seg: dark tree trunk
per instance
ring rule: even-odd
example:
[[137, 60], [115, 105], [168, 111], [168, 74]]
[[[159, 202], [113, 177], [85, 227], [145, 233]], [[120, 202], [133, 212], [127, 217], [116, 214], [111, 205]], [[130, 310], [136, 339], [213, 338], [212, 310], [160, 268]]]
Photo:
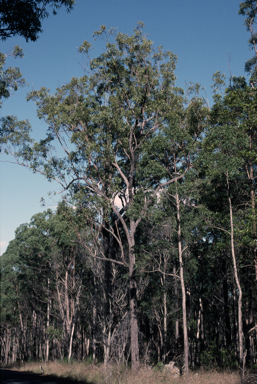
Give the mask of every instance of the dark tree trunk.
[[129, 270], [129, 292], [130, 314], [130, 327], [131, 349], [131, 356], [132, 370], [136, 371], [139, 367], [139, 352], [138, 333], [138, 329], [137, 306], [137, 286], [136, 277], [135, 260], [135, 256], [133, 248], [134, 244], [130, 247], [129, 254], [130, 263]]

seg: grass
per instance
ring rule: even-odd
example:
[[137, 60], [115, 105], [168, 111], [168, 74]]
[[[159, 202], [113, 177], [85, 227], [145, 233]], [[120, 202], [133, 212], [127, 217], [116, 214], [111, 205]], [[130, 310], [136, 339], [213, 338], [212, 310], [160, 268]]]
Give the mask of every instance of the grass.
[[[105, 369], [102, 364], [93, 364], [82, 362], [73, 362], [69, 364], [60, 362], [50, 362], [47, 364], [43, 363], [44, 375], [53, 375], [58, 377], [67, 378], [72, 380], [95, 384], [240, 384], [239, 374], [233, 372], [199, 371], [196, 374], [191, 372], [188, 379], [184, 377], [174, 378], [167, 370], [158, 370], [154, 368], [146, 367], [140, 368], [135, 375], [124, 366], [110, 365]], [[33, 372], [41, 375], [40, 362], [32, 362], [30, 363], [26, 363], [17, 369], [26, 372]]]

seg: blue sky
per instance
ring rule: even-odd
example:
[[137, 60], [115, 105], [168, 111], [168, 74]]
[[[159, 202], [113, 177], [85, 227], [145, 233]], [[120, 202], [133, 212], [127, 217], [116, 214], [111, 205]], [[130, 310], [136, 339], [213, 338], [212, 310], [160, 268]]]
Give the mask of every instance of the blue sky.
[[[100, 43], [94, 43], [92, 33], [104, 24], [107, 28], [116, 27], [119, 32], [131, 34], [138, 21], [145, 22], [145, 31], [156, 47], [162, 44], [165, 50], [170, 50], [178, 56], [177, 72], [177, 86], [185, 87], [185, 81], [199, 82], [205, 87], [210, 103], [212, 95], [210, 87], [213, 73], [219, 70], [229, 76], [230, 72], [235, 76], [244, 75], [244, 64], [252, 55], [248, 48], [248, 34], [243, 24], [244, 18], [238, 15], [239, 0], [179, 0], [76, 0], [76, 5], [70, 14], [61, 9], [56, 16], [51, 16], [43, 22], [43, 32], [36, 42], [26, 42], [24, 38], [14, 37], [0, 44], [0, 51], [6, 53], [17, 44], [23, 48], [25, 55], [23, 59], [8, 60], [7, 65], [19, 66], [29, 86], [21, 89], [4, 102], [1, 115], [14, 115], [21, 119], [29, 119], [32, 125], [34, 138], [39, 139], [44, 136], [46, 125], [37, 118], [34, 102], [26, 102], [25, 97], [28, 91], [46, 86], [53, 94], [56, 88], [68, 82], [74, 76], [83, 76], [83, 57], [78, 53], [77, 49], [85, 39], [94, 44], [96, 48], [91, 54], [92, 58], [102, 52]], [[5, 251], [9, 241], [14, 238], [16, 228], [23, 223], [29, 222], [33, 215], [47, 208], [55, 207], [61, 197], [60, 190], [57, 184], [47, 182], [43, 177], [17, 165], [5, 161], [12, 161], [11, 157], [2, 156], [0, 166], [1, 187], [0, 192], [0, 233], [1, 253]], [[42, 207], [40, 203], [41, 196], [46, 199], [46, 206]], [[58, 192], [53, 198], [48, 196], [49, 191]]]

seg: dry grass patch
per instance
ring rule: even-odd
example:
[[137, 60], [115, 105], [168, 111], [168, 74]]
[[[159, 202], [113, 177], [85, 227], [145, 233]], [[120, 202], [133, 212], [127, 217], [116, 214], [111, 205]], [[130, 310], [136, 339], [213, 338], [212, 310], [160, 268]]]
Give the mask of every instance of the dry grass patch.
[[[100, 381], [95, 381], [95, 379], [99, 380], [96, 367], [88, 369], [90, 366], [83, 363], [73, 362], [69, 364], [55, 361], [56, 362], [50, 362], [46, 364], [42, 363], [42, 367], [44, 371], [44, 375], [53, 375], [59, 377], [72, 379], [73, 380], [91, 382], [97, 384], [102, 382], [100, 377]], [[40, 367], [41, 363], [37, 362], [31, 363], [25, 363], [22, 367], [18, 368], [23, 371], [27, 371], [37, 373], [42, 373]]]
[[[206, 371], [200, 371], [196, 373], [190, 373], [189, 378], [181, 377], [172, 377], [168, 371], [164, 370], [159, 370], [154, 368], [146, 367], [139, 369], [137, 373], [133, 374], [129, 369], [122, 365], [110, 365], [105, 369], [102, 364], [97, 364], [97, 365], [81, 362], [82, 363], [74, 362], [70, 364], [58, 362], [50, 362], [47, 364], [43, 363], [42, 365], [45, 375], [53, 375], [94, 384], [240, 384], [239, 374], [226, 372]], [[18, 369], [24, 371], [28, 371], [36, 373], [41, 373], [40, 367], [40, 363], [27, 363]]]
[[240, 379], [238, 374], [229, 372], [206, 371], [205, 371], [199, 371], [197, 375], [195, 374], [190, 374], [188, 382], [184, 379], [186, 378], [181, 378], [181, 383], [194, 384], [238, 384], [240, 383]]
[[141, 369], [137, 374], [133, 374], [129, 372], [121, 376], [120, 380], [108, 381], [109, 384], [159, 384], [224, 384], [239, 384], [240, 382], [238, 375], [234, 373], [205, 372], [191, 373], [188, 378], [184, 377], [173, 377], [169, 372], [165, 371], [149, 370]]

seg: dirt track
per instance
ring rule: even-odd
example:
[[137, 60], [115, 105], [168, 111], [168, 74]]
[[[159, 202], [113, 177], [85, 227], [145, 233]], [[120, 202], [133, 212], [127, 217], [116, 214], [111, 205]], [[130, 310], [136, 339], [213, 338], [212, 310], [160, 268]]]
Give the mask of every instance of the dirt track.
[[45, 383], [52, 384], [61, 384], [59, 383], [68, 384], [92, 384], [94, 383], [85, 382], [81, 382], [74, 380], [62, 378], [59, 378], [55, 376], [44, 375], [40, 374], [36, 374], [29, 372], [24, 372], [6, 369], [1, 369], [0, 372], [0, 378], [1, 384], [31, 384], [36, 383], [41, 384]]

